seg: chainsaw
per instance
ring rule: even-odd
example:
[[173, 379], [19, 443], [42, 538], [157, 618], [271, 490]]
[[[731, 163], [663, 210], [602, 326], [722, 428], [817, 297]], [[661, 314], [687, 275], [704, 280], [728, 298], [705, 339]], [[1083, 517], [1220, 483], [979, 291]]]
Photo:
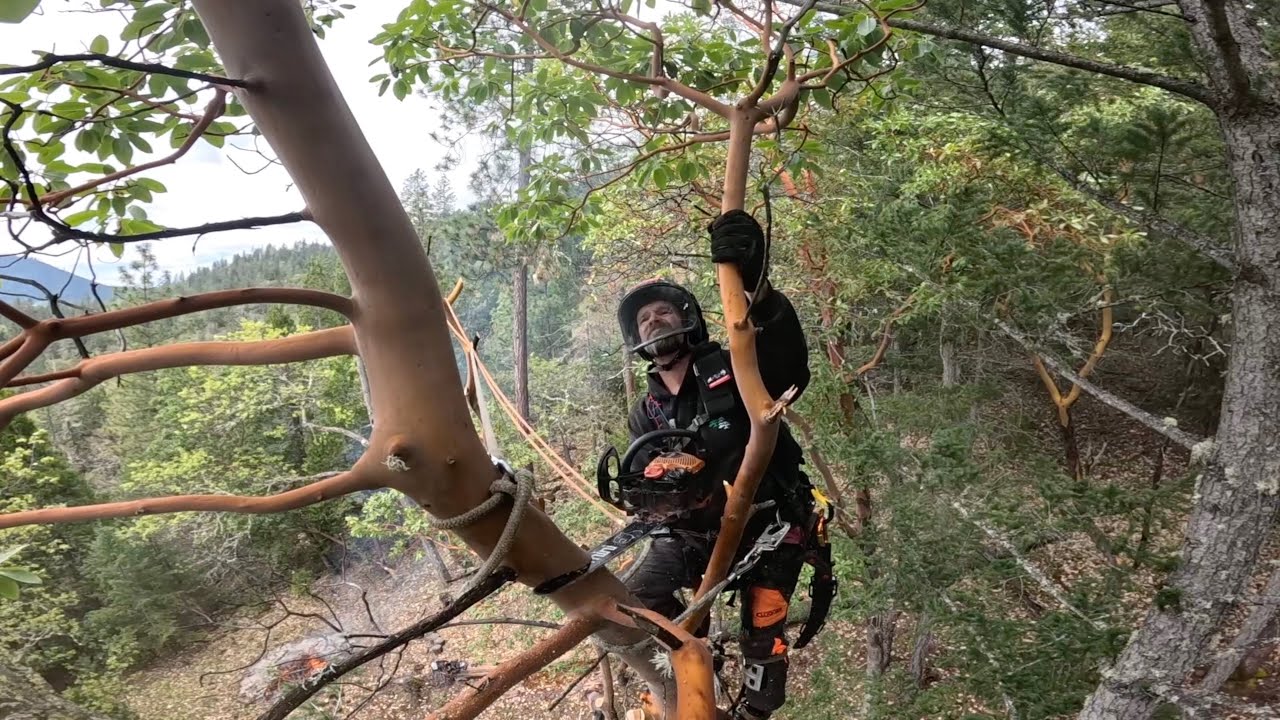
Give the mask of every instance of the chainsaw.
[[[588, 563], [580, 568], [542, 583], [533, 590], [539, 594], [551, 593], [600, 568], [660, 528], [668, 526], [710, 505], [715, 498], [716, 481], [707, 470], [706, 449], [697, 431], [676, 429], [659, 429], [638, 437], [620, 457], [615, 447], [607, 448], [597, 466], [597, 489], [601, 498], [635, 519], [591, 550]], [[633, 471], [631, 467], [642, 451], [657, 445], [662, 445], [641, 470]], [[760, 552], [752, 552], [750, 566], [758, 559]], [[759, 550], [766, 551], [774, 548], [762, 546]]]

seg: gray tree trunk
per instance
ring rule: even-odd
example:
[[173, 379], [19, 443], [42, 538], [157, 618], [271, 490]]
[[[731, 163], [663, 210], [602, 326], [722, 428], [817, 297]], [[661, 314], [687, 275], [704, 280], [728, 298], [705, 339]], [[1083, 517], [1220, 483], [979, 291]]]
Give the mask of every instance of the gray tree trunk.
[[15, 720], [106, 720], [101, 716], [92, 714], [63, 699], [35, 671], [19, 666], [0, 666], [0, 718]]
[[942, 383], [943, 387], [952, 387], [958, 384], [959, 376], [959, 369], [956, 354], [956, 347], [954, 342], [944, 339], [940, 346], [940, 353], [942, 364]]
[[1186, 678], [1204, 658], [1220, 624], [1257, 569], [1260, 550], [1280, 512], [1280, 392], [1280, 81], [1248, 7], [1239, 0], [1178, 0], [1184, 15], [1193, 20], [1190, 29], [1213, 92], [1212, 106], [1222, 129], [1234, 184], [1235, 256], [1239, 276], [1233, 294], [1233, 347], [1229, 361], [1216, 447], [1196, 482], [1196, 503], [1185, 532], [1180, 568], [1169, 577], [1157, 603], [1081, 710], [1080, 720], [1146, 720], [1175, 694], [1185, 694]]
[[[515, 402], [516, 406], [524, 420], [532, 422], [530, 406], [529, 376], [528, 315], [528, 264], [522, 261], [514, 273], [514, 334]], [[527, 150], [520, 150], [517, 186], [520, 191], [528, 186], [530, 179], [529, 167], [531, 163], [531, 153]], [[526, 71], [530, 66], [526, 63]]]

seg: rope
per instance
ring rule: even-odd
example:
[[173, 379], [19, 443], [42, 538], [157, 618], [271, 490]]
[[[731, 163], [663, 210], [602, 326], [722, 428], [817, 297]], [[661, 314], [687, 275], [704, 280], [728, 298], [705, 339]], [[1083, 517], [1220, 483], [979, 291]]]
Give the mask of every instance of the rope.
[[528, 473], [516, 473], [506, 462], [494, 458], [495, 466], [502, 472], [502, 476], [491, 484], [489, 498], [471, 509], [451, 518], [430, 520], [431, 526], [441, 530], [454, 530], [472, 524], [497, 508], [507, 495], [513, 498], [513, 505], [501, 534], [494, 548], [463, 591], [464, 594], [483, 582], [500, 565], [512, 548], [519, 525], [531, 502], [534, 486], [534, 477]]
[[557, 454], [521, 415], [500, 387], [491, 373], [480, 359], [474, 346], [466, 335], [452, 306], [446, 304], [448, 325], [469, 360], [479, 372], [493, 393], [496, 401], [513, 422], [517, 430], [546, 463], [563, 478], [574, 491], [616, 524], [621, 524], [621, 512], [603, 503], [590, 492], [590, 483], [571, 465]]

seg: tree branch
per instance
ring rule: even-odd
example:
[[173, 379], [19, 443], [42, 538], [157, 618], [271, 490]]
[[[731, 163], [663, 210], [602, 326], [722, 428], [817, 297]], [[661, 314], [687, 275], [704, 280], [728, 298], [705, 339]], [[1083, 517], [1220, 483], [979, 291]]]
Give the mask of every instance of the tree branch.
[[151, 232], [128, 235], [118, 235], [80, 230], [56, 221], [40, 220], [53, 228], [54, 239], [42, 245], [31, 248], [33, 252], [39, 252], [70, 239], [77, 239], [98, 242], [125, 244], [196, 235], [297, 223], [312, 220], [310, 213], [305, 210], [273, 216], [259, 216], [242, 218], [234, 220], [213, 222], [195, 226], [179, 228], [168, 228]]
[[8, 383], [8, 388], [57, 381], [49, 387], [0, 399], [0, 427], [4, 427], [18, 414], [53, 405], [84, 393], [106, 380], [122, 375], [168, 368], [211, 365], [244, 366], [289, 363], [343, 355], [354, 355], [357, 351], [353, 329], [349, 325], [272, 340], [245, 342], [195, 342], [108, 354], [82, 361], [73, 368], [40, 375], [16, 378]]
[[0, 515], [0, 529], [37, 524], [55, 524], [112, 518], [190, 511], [208, 511], [258, 514], [282, 512], [312, 505], [322, 501], [360, 491], [384, 487], [370, 472], [370, 467], [335, 474], [327, 473], [304, 479], [312, 481], [302, 487], [267, 497], [224, 495], [191, 495], [162, 497], [73, 507], [49, 508]]
[[[34, 288], [44, 294], [49, 304], [51, 314], [58, 319], [66, 318], [60, 307], [63, 302], [58, 294], [54, 293], [40, 282], [26, 278], [4, 274], [0, 274], [0, 280], [15, 282], [27, 285]], [[86, 360], [91, 356], [81, 338], [72, 338], [80, 356]], [[72, 303], [65, 303], [70, 307], [87, 312], [87, 310]], [[0, 350], [0, 360], [6, 355]]]
[[1072, 382], [1107, 405], [1128, 415], [1144, 425], [1188, 449], [1193, 449], [1204, 440], [1177, 428], [1175, 424], [1164, 421], [1126, 401], [1099, 387], [1066, 368], [1054, 358], [1041, 352], [1020, 332], [1002, 320], [994, 319], [995, 323], [1004, 333], [1024, 347], [1027, 351], [1040, 358], [1042, 362], [1064, 378]]
[[304, 288], [242, 288], [171, 298], [124, 309], [67, 319], [56, 323], [45, 321], [54, 328], [55, 339], [86, 335], [129, 327], [143, 323], [209, 310], [249, 304], [290, 304], [311, 306], [330, 310], [350, 319], [354, 312], [351, 299], [334, 293]]
[[248, 81], [188, 71], [157, 64], [136, 62], [98, 53], [80, 53], [67, 55], [45, 54], [40, 62], [31, 65], [0, 67], [0, 76], [30, 73], [50, 68], [60, 63], [83, 61], [90, 61], [117, 68], [203, 81], [211, 84], [242, 88], [253, 87]]
[[516, 572], [508, 567], [503, 567], [487, 576], [437, 613], [397, 632], [380, 643], [338, 663], [327, 666], [319, 675], [291, 689], [256, 719], [259, 720], [282, 720], [322, 689], [339, 678], [371, 661], [396, 650], [411, 641], [442, 627], [485, 598], [516, 578]]
[[341, 435], [359, 444], [363, 447], [368, 447], [369, 443], [368, 439], [353, 431], [343, 428], [328, 426], [323, 426], [308, 422], [303, 422], [302, 426], [316, 431], [334, 434]]
[[[747, 97], [745, 102], [749, 105], [755, 105], [762, 97], [772, 82], [782, 58], [791, 31], [797, 22], [817, 4], [818, 0], [806, 0], [797, 13], [787, 20], [779, 31], [777, 40], [773, 48], [770, 52], [758, 83]], [[769, 21], [765, 26], [766, 45], [771, 28], [772, 14], [770, 10]], [[771, 0], [766, 0], [766, 6], [771, 9]]]
[[173, 163], [185, 155], [204, 134], [213, 121], [224, 113], [226, 108], [226, 92], [219, 89], [206, 107], [202, 116], [194, 124], [181, 146], [165, 157], [129, 168], [125, 168], [66, 190], [50, 193], [40, 198], [38, 202], [50, 207], [55, 207], [65, 200], [93, 188], [143, 172]]
[[660, 86], [726, 118], [730, 112], [730, 107], [703, 92], [688, 86], [672, 78], [666, 77], [653, 77], [618, 71], [613, 69], [585, 62], [565, 53], [535, 30], [522, 19], [503, 8], [483, 3], [482, 6], [501, 16], [541, 47], [550, 56], [564, 63], [585, 71], [604, 75], [640, 84]]
[[0, 387], [6, 386], [54, 341], [125, 328], [148, 322], [216, 308], [259, 303], [280, 303], [308, 305], [332, 310], [349, 318], [353, 312], [351, 300], [343, 296], [322, 291], [298, 288], [249, 288], [211, 292], [188, 297], [177, 297], [129, 308], [67, 319], [45, 320], [23, 331], [22, 335], [6, 344], [5, 349], [14, 348], [11, 355], [0, 364]]
[[553, 634], [540, 640], [531, 648], [500, 665], [481, 680], [479, 689], [471, 692], [465, 691], [450, 701], [431, 716], [437, 720], [472, 720], [511, 688], [576, 646], [606, 623], [597, 609], [591, 608], [584, 612], [573, 614], [563, 626]]
[[39, 321], [23, 312], [6, 302], [0, 301], [0, 315], [18, 325], [25, 330], [30, 329], [39, 324]]
[[1248, 650], [1253, 648], [1280, 608], [1280, 564], [1277, 565], [1261, 594], [1259, 603], [1249, 614], [1230, 648], [1220, 656], [1201, 681], [1195, 692], [1201, 695], [1216, 693], [1221, 686], [1233, 673]]
[[632, 619], [668, 649], [677, 687], [675, 718], [679, 720], [698, 720], [717, 717], [714, 684], [714, 668], [711, 654], [707, 645], [690, 634], [686, 629], [657, 613], [647, 609], [618, 606], [616, 610]]
[[993, 541], [1013, 557], [1020, 567], [1047, 593], [1052, 597], [1065, 609], [1088, 623], [1097, 630], [1105, 629], [1105, 624], [1088, 616], [1071, 602], [1057, 585], [1039, 568], [1028, 560], [1006, 536], [980, 518], [975, 518], [970, 510], [961, 501], [957, 500], [950, 503], [964, 519], [972, 523], [980, 529]]
[[[1105, 63], [1068, 54], [1011, 41], [965, 29], [910, 19], [893, 19], [888, 22], [893, 27], [932, 36], [974, 44], [999, 50], [1014, 55], [1104, 75], [1164, 89], [1208, 105], [1213, 102], [1211, 92], [1203, 85], [1136, 68]], [[854, 12], [855, 8], [829, 3], [819, 3], [815, 9], [837, 15], [846, 15]], [[803, 4], [805, 0], [777, 0], [785, 3], [798, 6]]]

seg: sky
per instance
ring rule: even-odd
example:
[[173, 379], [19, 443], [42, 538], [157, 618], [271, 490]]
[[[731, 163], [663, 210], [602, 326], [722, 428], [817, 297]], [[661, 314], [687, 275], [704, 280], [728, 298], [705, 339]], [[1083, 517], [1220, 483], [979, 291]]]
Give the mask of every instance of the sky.
[[[379, 32], [382, 24], [393, 20], [404, 4], [393, 0], [368, 0], [358, 3], [318, 41], [337, 82], [389, 179], [397, 189], [415, 169], [421, 168], [435, 178], [435, 168], [447, 150], [429, 139], [427, 129], [436, 110], [429, 101], [411, 94], [400, 102], [389, 91], [381, 98], [368, 78], [386, 69], [384, 64], [368, 65], [381, 54], [368, 40]], [[245, 170], [256, 170], [265, 162], [251, 151], [220, 150], [201, 142], [176, 163], [147, 173], [168, 187], [148, 208], [149, 219], [166, 226], [185, 226], [249, 216], [274, 215], [300, 210], [304, 204], [282, 167], [274, 165], [252, 176], [243, 172], [226, 157], [230, 154]], [[32, 51], [80, 52], [99, 34], [105, 34], [116, 48], [122, 23], [115, 14], [65, 12], [69, 9], [85, 7], [83, 0], [45, 0], [39, 13], [16, 25], [0, 24], [0, 64], [23, 64], [35, 61]], [[176, 275], [260, 246], [290, 244], [302, 241], [327, 242], [320, 230], [311, 223], [205, 235], [196, 244], [193, 238], [177, 238], [150, 243], [160, 265]], [[471, 199], [467, 186], [477, 149], [464, 147], [461, 162], [448, 173], [460, 204]], [[94, 265], [101, 280], [115, 282], [119, 265], [134, 259], [136, 250], [128, 249], [122, 260], [117, 260], [106, 247], [94, 252]], [[76, 253], [39, 259], [67, 270], [76, 266]], [[0, 240], [0, 255], [15, 252], [19, 247], [6, 237]], [[77, 274], [87, 275], [82, 259]], [[250, 146], [247, 140], [236, 140], [236, 144]]]

